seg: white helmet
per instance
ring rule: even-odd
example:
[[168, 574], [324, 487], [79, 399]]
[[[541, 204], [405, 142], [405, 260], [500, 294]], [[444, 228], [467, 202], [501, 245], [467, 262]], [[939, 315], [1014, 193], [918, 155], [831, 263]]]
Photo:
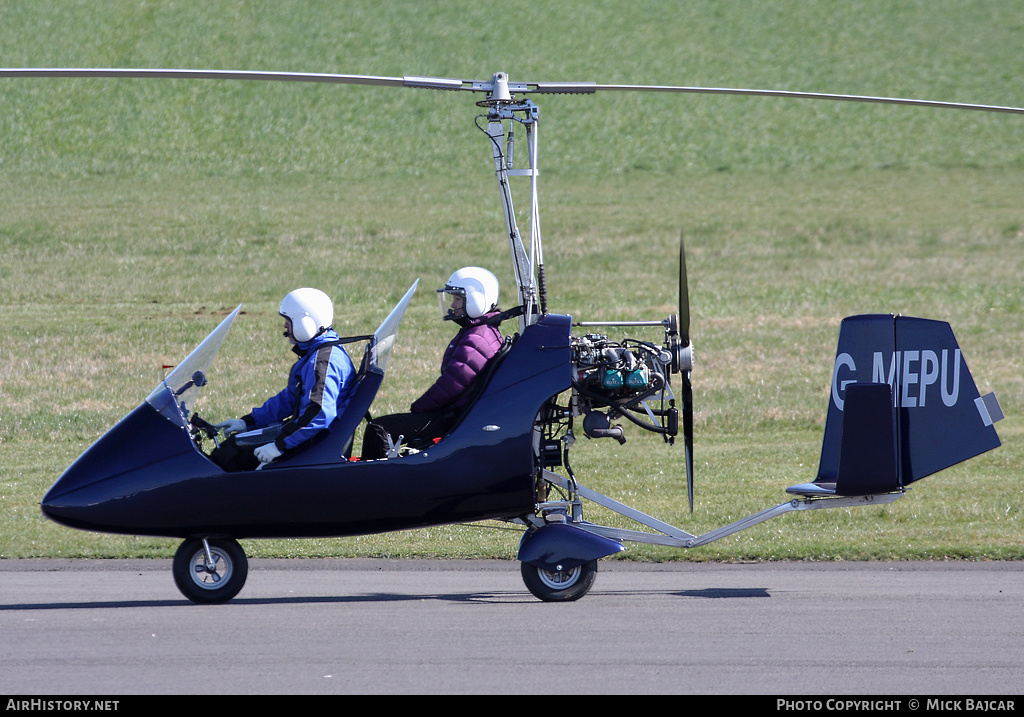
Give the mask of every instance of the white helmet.
[[452, 274], [444, 288], [438, 289], [439, 299], [442, 315], [449, 315], [445, 294], [460, 296], [465, 298], [464, 314], [470, 318], [479, 318], [496, 306], [498, 302], [499, 284], [495, 276], [488, 270], [478, 267], [464, 267]]
[[301, 343], [309, 341], [332, 326], [333, 320], [333, 304], [330, 298], [322, 291], [311, 288], [300, 288], [291, 292], [282, 300], [279, 311], [280, 315], [291, 321], [291, 334], [297, 342]]

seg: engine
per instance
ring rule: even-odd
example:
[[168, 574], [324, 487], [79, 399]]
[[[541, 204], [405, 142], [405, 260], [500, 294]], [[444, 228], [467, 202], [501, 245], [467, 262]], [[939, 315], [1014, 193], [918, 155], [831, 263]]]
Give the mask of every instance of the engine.
[[606, 336], [591, 333], [571, 339], [573, 382], [572, 414], [577, 416], [582, 415], [585, 435], [592, 438], [613, 438], [624, 444], [625, 438], [622, 426], [612, 422], [622, 417], [646, 430], [662, 434], [670, 444], [678, 432], [678, 409], [670, 384], [670, 375], [692, 369], [692, 345], [682, 346], [671, 320], [666, 328], [666, 339], [664, 345], [632, 339], [612, 340]]

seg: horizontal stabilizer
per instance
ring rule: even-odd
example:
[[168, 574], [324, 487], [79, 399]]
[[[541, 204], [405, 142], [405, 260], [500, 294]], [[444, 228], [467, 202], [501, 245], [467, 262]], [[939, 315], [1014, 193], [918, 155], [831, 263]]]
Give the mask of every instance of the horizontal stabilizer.
[[786, 489], [787, 493], [811, 497], [818, 496], [832, 496], [836, 495], [836, 484], [833, 482], [811, 482], [792, 486]]

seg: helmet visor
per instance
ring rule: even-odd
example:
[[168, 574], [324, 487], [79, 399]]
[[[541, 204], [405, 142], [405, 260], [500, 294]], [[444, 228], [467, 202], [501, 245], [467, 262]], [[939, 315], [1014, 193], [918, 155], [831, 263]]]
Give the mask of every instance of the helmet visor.
[[442, 318], [460, 318], [465, 315], [466, 296], [466, 292], [463, 288], [447, 285], [443, 288], [437, 290], [439, 307]]

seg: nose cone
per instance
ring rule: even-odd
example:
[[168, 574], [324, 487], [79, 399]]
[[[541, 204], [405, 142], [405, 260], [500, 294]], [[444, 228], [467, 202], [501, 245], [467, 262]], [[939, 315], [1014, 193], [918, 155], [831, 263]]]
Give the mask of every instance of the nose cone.
[[156, 487], [193, 475], [196, 468], [209, 471], [211, 464], [195, 450], [186, 430], [168, 420], [147, 403], [143, 403], [102, 436], [66, 470], [52, 486], [41, 501], [42, 512], [51, 519], [68, 527], [105, 532], [137, 534], [164, 534], [154, 531], [152, 506], [144, 510], [143, 504]]

